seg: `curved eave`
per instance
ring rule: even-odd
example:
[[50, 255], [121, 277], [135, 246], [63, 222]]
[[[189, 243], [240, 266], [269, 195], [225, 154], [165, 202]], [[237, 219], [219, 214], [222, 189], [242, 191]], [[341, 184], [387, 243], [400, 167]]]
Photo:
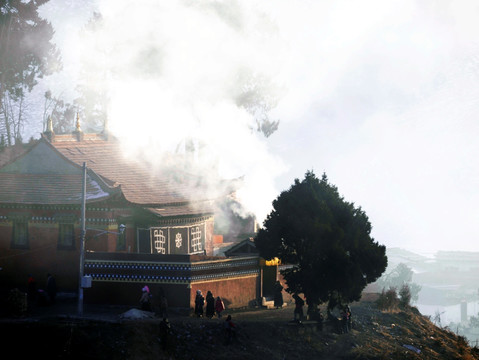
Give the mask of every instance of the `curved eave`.
[[213, 216], [214, 212], [213, 208], [208, 204], [202, 204], [203, 206], [199, 207], [198, 204], [182, 204], [182, 205], [147, 207], [144, 209], [159, 218], [169, 218], [204, 217]]

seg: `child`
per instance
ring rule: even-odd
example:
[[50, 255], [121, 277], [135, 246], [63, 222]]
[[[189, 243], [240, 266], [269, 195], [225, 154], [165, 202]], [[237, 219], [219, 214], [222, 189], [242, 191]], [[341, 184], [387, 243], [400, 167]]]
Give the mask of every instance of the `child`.
[[222, 315], [221, 314], [224, 309], [225, 309], [224, 304], [220, 297], [218, 295], [217, 299], [216, 297], [215, 310], [218, 316], [218, 318], [221, 318]]

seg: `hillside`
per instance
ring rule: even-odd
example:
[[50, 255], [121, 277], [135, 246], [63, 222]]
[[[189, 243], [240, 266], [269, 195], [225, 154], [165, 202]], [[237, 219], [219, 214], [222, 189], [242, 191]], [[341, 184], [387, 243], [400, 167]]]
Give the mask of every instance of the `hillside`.
[[347, 334], [338, 334], [330, 323], [326, 323], [322, 332], [307, 322], [301, 326], [291, 322], [293, 309], [291, 305], [279, 310], [253, 309], [230, 311], [238, 330], [237, 338], [228, 345], [223, 344], [222, 320], [197, 318], [178, 314], [170, 315], [172, 334], [166, 351], [162, 351], [158, 337], [159, 318], [137, 318], [120, 321], [118, 314], [108, 313], [81, 319], [70, 316], [49, 315], [32, 319], [0, 319], [0, 327], [4, 351], [14, 351], [17, 356], [42, 356], [60, 359], [154, 359], [308, 359], [479, 359], [479, 349], [469, 347], [464, 338], [437, 327], [414, 308], [396, 312], [382, 312], [377, 310], [372, 297], [368, 296], [351, 306], [354, 322], [353, 330]]

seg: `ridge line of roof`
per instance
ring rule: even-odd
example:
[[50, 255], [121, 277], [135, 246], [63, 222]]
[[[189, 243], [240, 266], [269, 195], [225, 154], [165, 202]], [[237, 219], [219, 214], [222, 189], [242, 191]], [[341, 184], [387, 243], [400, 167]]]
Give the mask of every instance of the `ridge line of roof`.
[[[63, 159], [67, 161], [69, 163], [81, 170], [82, 170], [83, 166], [82, 164], [79, 164], [71, 159], [65, 155], [55, 147], [55, 145], [47, 139], [43, 133], [42, 132], [39, 142], [41, 141], [45, 142], [47, 146], [48, 146]], [[110, 185], [106, 183], [104, 179], [106, 179], [112, 183], [117, 183], [117, 182], [104, 176], [97, 174], [93, 169], [89, 167], [86, 161], [85, 160], [85, 165], [87, 169], [87, 172], [89, 172], [93, 173], [96, 178], [97, 179], [108, 188], [113, 189], [119, 187], [121, 192], [121, 183], [117, 186], [110, 186]], [[36, 145], [32, 146], [32, 148], [38, 144], [38, 142]], [[104, 141], [106, 140], [101, 140]]]
[[0, 168], [1, 169], [13, 163], [19, 159], [20, 159], [30, 152], [32, 151], [32, 149], [38, 145], [41, 139], [38, 139], [35, 144], [31, 145], [28, 149], [17, 156], [15, 156], [11, 159], [2, 165]]

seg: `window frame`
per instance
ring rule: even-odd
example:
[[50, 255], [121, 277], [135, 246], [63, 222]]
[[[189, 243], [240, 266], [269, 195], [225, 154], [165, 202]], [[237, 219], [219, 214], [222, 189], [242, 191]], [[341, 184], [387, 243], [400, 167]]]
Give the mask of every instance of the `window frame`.
[[[28, 217], [16, 217], [12, 219], [12, 229], [11, 248], [20, 249], [30, 249], [29, 239], [28, 222]], [[24, 236], [24, 241], [19, 242], [19, 230], [20, 225], [23, 229]]]
[[[75, 250], [76, 246], [75, 239], [75, 227], [73, 222], [60, 222], [58, 226], [58, 238], [57, 249], [62, 250]], [[66, 241], [64, 240], [70, 238], [70, 241]]]

